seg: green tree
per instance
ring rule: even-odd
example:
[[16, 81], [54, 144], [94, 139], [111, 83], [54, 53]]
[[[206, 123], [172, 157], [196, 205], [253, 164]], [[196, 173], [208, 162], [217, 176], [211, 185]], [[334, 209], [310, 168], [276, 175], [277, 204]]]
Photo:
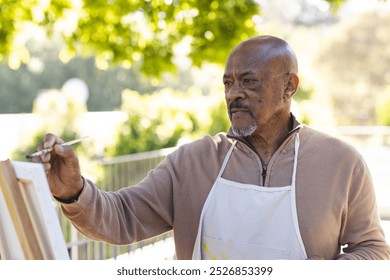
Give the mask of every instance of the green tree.
[[89, 55], [96, 55], [98, 66], [105, 69], [114, 64], [121, 63], [129, 67], [135, 64], [139, 66], [144, 73], [152, 75], [158, 75], [164, 71], [173, 71], [175, 67], [173, 61], [173, 47], [185, 38], [191, 38], [191, 50], [190, 55], [195, 65], [199, 65], [205, 60], [212, 60], [216, 62], [223, 62], [227, 52], [239, 41], [255, 34], [255, 25], [251, 17], [258, 13], [258, 4], [252, 0], [197, 1], [161, 0], [140, 1], [118, 0], [114, 1], [100, 0], [83, 0], [79, 1], [61, 0], [53, 0], [44, 5], [42, 1], [30, 0], [13, 1], [9, 0], [0, 0], [2, 16], [0, 20], [1, 31], [0, 36], [0, 58], [4, 58], [8, 55], [8, 62], [17, 67], [15, 61], [19, 57], [21, 62], [28, 60], [28, 50], [15, 41], [21, 32], [31, 27], [31, 23], [42, 27], [48, 35], [60, 33], [67, 46], [59, 56], [65, 62], [76, 54]]
[[[188, 37], [190, 41], [190, 49], [189, 56], [195, 65], [199, 66], [205, 61], [224, 63], [228, 51], [240, 41], [256, 34], [256, 25], [252, 16], [260, 14], [258, 1], [252, 0], [227, 0], [215, 1], [203, 0], [199, 1], [191, 0], [147, 0], [143, 1], [121, 0], [81, 0], [77, 1], [65, 0], [40, 1], [35, 0], [0, 0], [0, 60], [5, 60], [14, 68], [18, 68], [20, 64], [28, 61], [29, 53], [22, 36], [26, 31], [30, 34], [37, 31], [31, 27], [40, 26], [50, 38], [57, 39], [58, 33], [67, 45], [60, 54], [61, 60], [67, 62], [76, 54], [89, 55], [96, 55], [97, 63], [100, 68], [106, 69], [113, 64], [120, 63], [128, 67], [136, 65], [145, 73], [151, 75], [158, 75], [164, 71], [171, 71], [175, 69], [172, 59], [174, 55], [174, 46]], [[326, 0], [336, 7], [345, 0]]]

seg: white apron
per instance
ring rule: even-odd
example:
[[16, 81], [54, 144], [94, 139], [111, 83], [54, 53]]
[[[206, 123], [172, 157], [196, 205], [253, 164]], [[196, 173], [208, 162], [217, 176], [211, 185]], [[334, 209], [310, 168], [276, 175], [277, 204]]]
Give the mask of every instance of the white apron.
[[192, 259], [261, 259], [265, 260], [282, 259], [307, 259], [306, 252], [302, 240], [298, 224], [295, 195], [295, 185], [299, 144], [299, 135], [296, 133], [295, 144], [295, 152], [291, 185], [282, 187], [265, 187], [240, 183], [221, 178], [236, 143], [235, 141], [226, 156], [218, 176], [206, 200], [202, 210], [197, 236], [194, 247]]

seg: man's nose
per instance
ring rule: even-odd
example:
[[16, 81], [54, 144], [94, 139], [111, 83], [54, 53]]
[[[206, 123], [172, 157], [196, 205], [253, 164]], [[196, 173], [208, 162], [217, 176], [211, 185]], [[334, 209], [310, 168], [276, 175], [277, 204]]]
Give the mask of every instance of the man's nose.
[[231, 101], [235, 100], [239, 98], [245, 98], [245, 94], [244, 87], [238, 82], [234, 82], [226, 91], [226, 99], [230, 101]]

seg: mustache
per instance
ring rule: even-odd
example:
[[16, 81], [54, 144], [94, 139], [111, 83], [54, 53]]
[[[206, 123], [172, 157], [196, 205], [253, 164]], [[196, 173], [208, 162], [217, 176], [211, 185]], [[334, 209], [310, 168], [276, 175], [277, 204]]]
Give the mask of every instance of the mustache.
[[245, 109], [249, 110], [249, 107], [246, 106], [242, 104], [239, 100], [236, 100], [232, 102], [229, 106], [229, 111], [231, 111], [233, 109]]

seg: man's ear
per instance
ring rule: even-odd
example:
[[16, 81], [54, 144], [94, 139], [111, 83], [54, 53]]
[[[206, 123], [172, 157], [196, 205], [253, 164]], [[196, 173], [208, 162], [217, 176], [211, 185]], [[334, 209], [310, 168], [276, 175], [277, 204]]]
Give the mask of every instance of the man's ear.
[[293, 96], [296, 92], [298, 88], [299, 83], [299, 79], [297, 75], [294, 73], [288, 73], [285, 82], [285, 97], [289, 99], [293, 97]]

